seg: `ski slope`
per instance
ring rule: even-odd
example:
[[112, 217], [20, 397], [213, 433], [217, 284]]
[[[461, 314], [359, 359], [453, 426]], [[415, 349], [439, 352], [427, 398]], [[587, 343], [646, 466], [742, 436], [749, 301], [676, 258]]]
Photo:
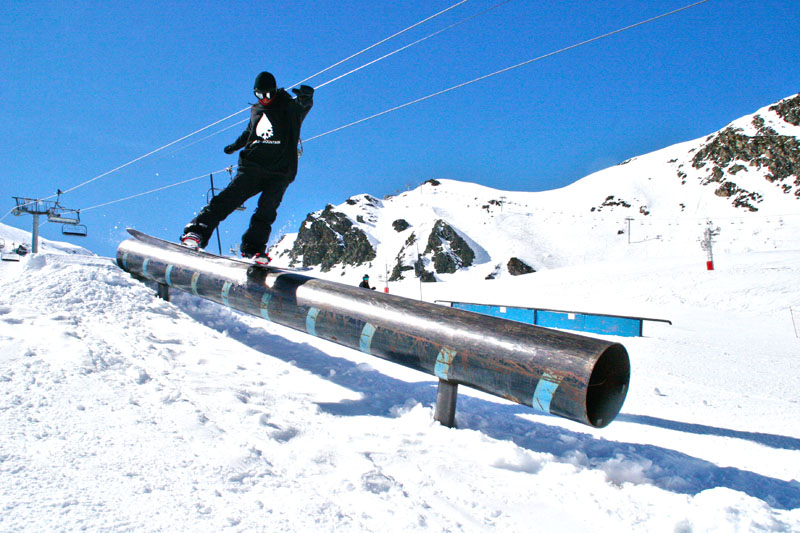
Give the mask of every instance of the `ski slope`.
[[[790, 311], [800, 320], [800, 250], [717, 255], [715, 272], [693, 257], [645, 258], [578, 265], [487, 282], [469, 277], [424, 286], [426, 301], [468, 295], [470, 300], [637, 314], [672, 320], [673, 324], [646, 323], [643, 338], [616, 338], [629, 350], [632, 365], [631, 388], [620, 415], [609, 427], [597, 430], [460, 387], [456, 430], [432, 422], [436, 390], [434, 378], [181, 293], [165, 303], [106, 258], [48, 253], [0, 265], [0, 530], [7, 531], [503, 531], [800, 531], [800, 345]], [[394, 292], [418, 298], [419, 287], [414, 281], [391, 286]]]

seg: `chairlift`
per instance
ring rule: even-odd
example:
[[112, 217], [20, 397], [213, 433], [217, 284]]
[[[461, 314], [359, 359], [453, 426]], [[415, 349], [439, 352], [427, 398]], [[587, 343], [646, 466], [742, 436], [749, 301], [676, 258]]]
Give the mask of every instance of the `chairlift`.
[[59, 188], [57, 192], [58, 196], [52, 207], [48, 208], [46, 213], [49, 222], [77, 225], [80, 225], [80, 211], [78, 210], [65, 208], [60, 205], [60, 197], [63, 193]]
[[[78, 211], [68, 210], [61, 209], [61, 210], [52, 209], [48, 211], [47, 217], [49, 222], [67, 224], [76, 225], [80, 224], [80, 217]], [[74, 212], [74, 215], [69, 214]]]
[[62, 225], [61, 231], [63, 235], [68, 236], [86, 237], [88, 234], [88, 230], [86, 225], [80, 224], [66, 223]]

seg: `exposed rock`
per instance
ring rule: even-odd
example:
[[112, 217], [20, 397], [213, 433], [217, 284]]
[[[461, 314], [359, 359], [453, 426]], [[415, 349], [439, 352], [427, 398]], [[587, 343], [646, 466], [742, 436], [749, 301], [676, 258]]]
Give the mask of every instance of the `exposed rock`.
[[592, 212], [598, 211], [602, 211], [603, 207], [608, 207], [612, 208], [618, 206], [626, 208], [630, 208], [631, 204], [621, 199], [615, 199], [615, 195], [609, 195], [600, 206], [591, 208]]
[[521, 260], [513, 256], [507, 263], [507, 269], [511, 275], [516, 276], [536, 272], [534, 269]]
[[474, 252], [463, 238], [459, 236], [451, 226], [440, 219], [435, 223], [428, 240], [424, 255], [432, 254], [435, 272], [440, 274], [445, 273], [453, 273], [462, 268], [471, 266], [475, 256]]
[[317, 216], [310, 214], [301, 226], [296, 240], [290, 253], [292, 264], [296, 264], [297, 259], [302, 257], [302, 265], [306, 267], [320, 265], [323, 272], [327, 272], [335, 265], [339, 264], [357, 266], [367, 263], [376, 257], [376, 253], [365, 233], [354, 225], [352, 221], [344, 214], [334, 211], [333, 206], [329, 205]]
[[[692, 160], [693, 167], [700, 170], [710, 163], [711, 167], [707, 177], [703, 179], [702, 184], [716, 183], [720, 184], [716, 190], [716, 195], [730, 198], [735, 206], [758, 211], [754, 204], [763, 200], [758, 193], [749, 191], [736, 184], [725, 185], [731, 181], [727, 177], [735, 175], [747, 166], [757, 169], [768, 169], [765, 179], [778, 186], [787, 194], [793, 193], [800, 200], [800, 145], [796, 137], [777, 134], [775, 130], [765, 125], [763, 117], [756, 115], [751, 122], [757, 130], [756, 136], [745, 135], [742, 129], [730, 127], [709, 138], [709, 142], [696, 153]], [[800, 121], [800, 96], [784, 101], [770, 109], [774, 110], [786, 121], [795, 124]]]
[[410, 265], [404, 264], [404, 258], [408, 258], [408, 250], [416, 243], [417, 239], [415, 233], [412, 233], [407, 239], [403, 246], [396, 256], [396, 261], [389, 278], [389, 281], [399, 281], [406, 278], [403, 275], [404, 272], [415, 269], [415, 264]]
[[786, 99], [770, 107], [769, 109], [777, 114], [785, 121], [796, 126], [800, 125], [800, 94], [799, 94], [791, 98]]
[[428, 283], [437, 281], [433, 272], [427, 270], [422, 267], [420, 276], [422, 281]]
[[392, 225], [395, 231], [400, 232], [404, 231], [410, 227], [410, 225], [406, 220], [402, 219], [398, 219], [394, 221], [393, 221]]

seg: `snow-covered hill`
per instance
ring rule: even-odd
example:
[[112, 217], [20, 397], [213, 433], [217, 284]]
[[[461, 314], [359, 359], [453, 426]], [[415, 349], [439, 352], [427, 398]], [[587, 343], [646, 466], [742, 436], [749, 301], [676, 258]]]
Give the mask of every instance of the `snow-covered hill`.
[[[0, 252], [7, 254], [15, 254], [15, 252], [22, 243], [29, 252], [32, 248], [32, 240], [31, 233], [0, 223]], [[39, 237], [39, 252], [51, 254], [65, 254], [92, 255], [92, 252], [79, 246], [64, 242], [53, 241]]]
[[781, 531], [800, 531], [800, 346], [791, 317], [800, 323], [800, 251], [729, 254], [713, 273], [686, 259], [645, 259], [557, 269], [514, 278], [429, 284], [434, 289], [476, 300], [547, 302], [601, 309], [616, 307], [672, 320], [674, 324], [646, 323], [644, 338], [622, 338], [632, 361], [631, 388], [618, 420], [600, 431], [461, 387], [455, 430], [432, 422], [437, 383], [429, 376], [179, 293], [167, 304], [104, 257], [42, 254], [0, 267], [0, 531], [503, 531]]
[[[286, 236], [270, 251], [280, 264], [301, 263], [320, 268], [353, 283], [366, 271], [395, 281], [413, 276], [420, 256], [428, 279], [449, 280], [454, 272], [477, 279], [521, 273], [508, 266], [514, 257], [535, 271], [615, 259], [683, 256], [705, 262], [705, 253], [698, 245], [706, 227], [721, 228], [714, 247], [718, 253], [796, 249], [800, 244], [800, 94], [738, 119], [715, 134], [638, 157], [591, 175], [561, 189], [542, 192], [501, 191], [470, 183], [433, 179], [411, 191], [381, 200], [364, 193], [309, 215], [298, 233]], [[442, 231], [443, 225], [451, 228], [459, 243]], [[463, 255], [466, 243], [471, 253]]]

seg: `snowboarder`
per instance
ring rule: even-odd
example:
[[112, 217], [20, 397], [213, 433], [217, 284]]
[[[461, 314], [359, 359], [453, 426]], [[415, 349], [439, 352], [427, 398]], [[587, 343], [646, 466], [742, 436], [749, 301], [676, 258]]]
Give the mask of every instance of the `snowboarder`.
[[260, 193], [257, 207], [242, 238], [240, 250], [243, 257], [265, 264], [269, 262], [266, 247], [283, 195], [296, 176], [298, 164], [297, 145], [303, 120], [313, 105], [313, 88], [304, 84], [291, 91], [297, 96], [293, 99], [284, 89], [278, 88], [274, 76], [268, 72], [262, 72], [255, 78], [254, 93], [258, 102], [252, 105], [250, 121], [247, 127], [237, 140], [223, 149], [227, 155], [242, 149], [239, 156], [237, 173], [228, 186], [212, 199], [184, 229], [181, 243], [192, 248], [204, 248], [220, 222], [248, 199]]
[[362, 279], [362, 281], [359, 285], [360, 288], [364, 288], [368, 289], [375, 290], [375, 287], [370, 286], [369, 281], [369, 275], [365, 274]]

